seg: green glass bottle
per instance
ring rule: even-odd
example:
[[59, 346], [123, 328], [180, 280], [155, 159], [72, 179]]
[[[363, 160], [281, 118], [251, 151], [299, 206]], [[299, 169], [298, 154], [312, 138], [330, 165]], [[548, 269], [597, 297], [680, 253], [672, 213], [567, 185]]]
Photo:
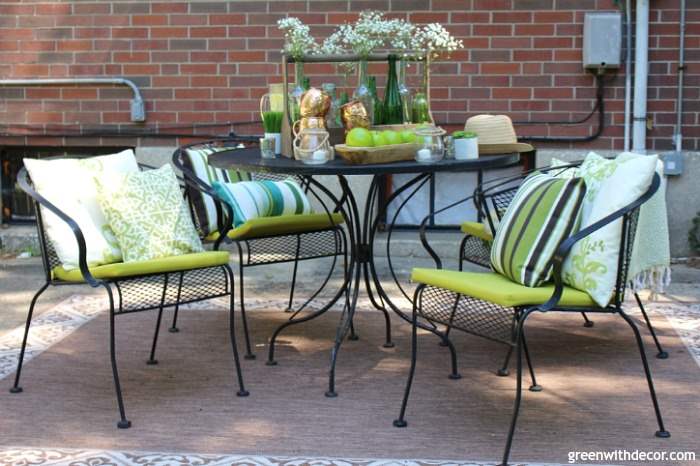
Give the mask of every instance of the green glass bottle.
[[421, 92], [415, 94], [413, 101], [412, 106], [412, 119], [413, 123], [420, 123], [431, 122], [429, 105], [427, 97], [425, 93]]
[[369, 89], [372, 96], [374, 113], [373, 124], [375, 125], [379, 125], [383, 124], [383, 107], [382, 103], [377, 94], [376, 77], [370, 75], [369, 80]]
[[401, 124], [403, 121], [403, 114], [396, 70], [396, 56], [392, 55], [388, 58], [389, 67], [384, 99], [384, 110], [383, 114], [384, 124]]

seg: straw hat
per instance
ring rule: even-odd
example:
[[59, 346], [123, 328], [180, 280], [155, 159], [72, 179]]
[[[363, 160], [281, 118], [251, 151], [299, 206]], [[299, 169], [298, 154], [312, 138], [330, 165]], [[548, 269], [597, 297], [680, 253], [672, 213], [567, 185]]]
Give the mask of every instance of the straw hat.
[[520, 153], [534, 151], [533, 145], [523, 143], [519, 143], [511, 119], [505, 115], [477, 115], [468, 119], [465, 124], [465, 130], [476, 134], [478, 138], [479, 154], [504, 154], [517, 152]]

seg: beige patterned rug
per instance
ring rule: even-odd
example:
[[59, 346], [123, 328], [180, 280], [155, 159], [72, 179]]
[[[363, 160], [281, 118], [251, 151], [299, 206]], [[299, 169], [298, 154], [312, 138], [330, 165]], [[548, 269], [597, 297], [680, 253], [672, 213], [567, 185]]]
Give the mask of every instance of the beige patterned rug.
[[[341, 465], [492, 465], [500, 456], [514, 397], [514, 377], [500, 378], [492, 374], [503, 356], [503, 346], [464, 335], [456, 336], [462, 380], [447, 380], [448, 356], [431, 335], [421, 335], [418, 372], [408, 412], [409, 428], [397, 430], [390, 425], [398, 410], [408, 365], [408, 325], [394, 320], [396, 349], [382, 349], [382, 318], [374, 311], [359, 312], [357, 325], [361, 340], [344, 344], [338, 364], [338, 399], [323, 398], [330, 345], [338, 315], [334, 312], [308, 324], [295, 327], [281, 337], [276, 367], [265, 366], [266, 338], [287, 315], [266, 310], [283, 308], [283, 301], [252, 300], [250, 318], [256, 341], [257, 361], [244, 361], [244, 374], [252, 396], [243, 400], [232, 395], [234, 387], [223, 302], [209, 302], [183, 311], [180, 334], [161, 333], [157, 366], [145, 366], [156, 313], [118, 317], [118, 350], [127, 414], [135, 425], [125, 432], [115, 429], [116, 413], [107, 352], [105, 303], [101, 298], [74, 296], [34, 320], [21, 396], [9, 394], [22, 328], [0, 338], [0, 378], [5, 388], [0, 392], [0, 464], [5, 465]], [[639, 360], [628, 327], [618, 318], [599, 316], [593, 329], [585, 329], [574, 316], [539, 316], [532, 321], [529, 339], [543, 393], [526, 393], [513, 451], [513, 464], [567, 464], [568, 451], [631, 449], [690, 451], [697, 449], [697, 420], [700, 416], [700, 306], [652, 305], [652, 316], [671, 359], [650, 359], [671, 439], [665, 441], [653, 438], [654, 420]], [[651, 340], [643, 328], [649, 355], [653, 355]]]

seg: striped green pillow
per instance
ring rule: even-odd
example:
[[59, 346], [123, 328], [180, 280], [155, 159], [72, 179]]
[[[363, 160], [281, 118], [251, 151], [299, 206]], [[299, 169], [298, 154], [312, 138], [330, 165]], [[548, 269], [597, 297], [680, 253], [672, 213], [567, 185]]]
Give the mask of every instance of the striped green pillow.
[[[226, 170], [213, 167], [208, 163], [208, 156], [218, 151], [231, 150], [232, 147], [210, 147], [198, 149], [185, 149], [182, 163], [201, 181], [208, 186], [213, 186], [213, 182], [230, 183], [250, 180], [250, 174], [236, 170]], [[189, 189], [188, 192], [195, 216], [198, 224], [205, 235], [215, 231], [219, 228], [215, 201], [209, 196], [195, 189]]]
[[494, 270], [516, 282], [529, 287], [537, 287], [551, 277], [552, 259], [560, 243], [572, 234], [586, 188], [583, 178], [563, 179], [540, 173], [534, 173], [526, 178], [503, 216], [495, 236], [491, 251], [491, 264]]
[[290, 180], [284, 181], [244, 181], [233, 183], [214, 181], [212, 185], [217, 194], [232, 207], [234, 214], [233, 226], [238, 227], [254, 218], [289, 215], [308, 214], [312, 212], [309, 200], [306, 195], [297, 183]]

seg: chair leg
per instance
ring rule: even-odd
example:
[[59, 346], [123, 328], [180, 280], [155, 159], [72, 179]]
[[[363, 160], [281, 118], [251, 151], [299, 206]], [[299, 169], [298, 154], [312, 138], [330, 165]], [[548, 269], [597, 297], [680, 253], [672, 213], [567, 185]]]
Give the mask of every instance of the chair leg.
[[297, 246], [292, 275], [290, 291], [288, 306], [285, 312], [293, 312], [293, 300], [294, 296], [297, 277], [298, 266], [299, 260], [299, 246], [300, 240], [297, 236]]
[[184, 276], [184, 272], [181, 272], [180, 271], [176, 303], [174, 309], [173, 320], [168, 332], [175, 333], [179, 332], [179, 329], [176, 324], [177, 324], [181, 294]]
[[104, 284], [104, 286], [107, 291], [110, 307], [110, 326], [109, 330], [110, 334], [110, 340], [109, 344], [110, 348], [110, 358], [117, 399], [120, 418], [117, 424], [118, 428], [125, 429], [131, 427], [131, 422], [126, 418], [120, 382], [118, 372], [116, 359], [115, 336], [115, 314], [113, 294], [109, 284]]
[[658, 352], [656, 357], [660, 359], [667, 359], [669, 355], [666, 351], [664, 351], [658, 339], [655, 331], [639, 296], [635, 291], [634, 296], [643, 316], [647, 326], [654, 341]]
[[635, 337], [642, 361], [655, 413], [659, 429], [655, 434], [658, 438], [666, 438], [670, 437], [670, 433], [665, 429], [658, 401], [655, 390], [651, 373], [646, 356], [643, 341], [636, 325], [632, 319], [620, 308], [618, 312], [632, 329], [634, 333]]
[[168, 280], [168, 273], [164, 277], [163, 291], [160, 303], [154, 335], [152, 346], [149, 359], [147, 361], [147, 365], [154, 365], [159, 362], [155, 359], [155, 354], [159, 333], [165, 301], [166, 296], [167, 292]]
[[[244, 281], [243, 263], [242, 252], [239, 245], [239, 281], [240, 303], [241, 313], [244, 331], [246, 350], [245, 359], [250, 360], [255, 359], [256, 355], [252, 352], [246, 314], [245, 310]], [[231, 281], [232, 289], [233, 291], [233, 281]]]
[[415, 372], [417, 356], [417, 301], [414, 300], [412, 319], [412, 335], [411, 339], [412, 343], [411, 352], [411, 364], [400, 411], [399, 418], [393, 421], [393, 425], [398, 428], [402, 428], [407, 426], [407, 423], [405, 419], [405, 413], [410, 392]]
[[528, 365], [532, 383], [529, 390], [533, 392], [538, 392], [542, 391], [542, 386], [538, 385], [536, 379], [533, 366], [530, 355], [526, 340], [525, 332], [523, 327], [521, 330], [522, 344], [525, 358]]
[[522, 398], [522, 386], [523, 364], [523, 332], [524, 324], [527, 318], [534, 309], [523, 312], [518, 323], [516, 338], [516, 365], [517, 369], [516, 386], [516, 393], [512, 417], [502, 461], [500, 466], [507, 466], [518, 417]]
[[581, 314], [584, 319], [584, 327], [589, 328], [593, 327], [594, 326], [594, 322], [590, 320], [589, 319], [586, 314], [585, 312], [581, 312]]
[[233, 273], [229, 266], [225, 266], [226, 271], [229, 276], [231, 286], [230, 297], [229, 322], [229, 329], [232, 348], [234, 358], [234, 362], [238, 379], [239, 389], [237, 392], [237, 396], [241, 397], [245, 397], [249, 395], [249, 393], [244, 386], [240, 360], [236, 342], [235, 331], [234, 304], [234, 295], [235, 293]]
[[27, 317], [22, 343], [18, 360], [16, 373], [13, 387], [10, 390], [11, 393], [18, 393], [22, 392], [22, 387], [19, 386], [19, 382], [28, 338], [28, 334], [35, 306], [37, 301], [40, 296], [49, 286], [49, 282], [46, 282], [35, 294], [32, 299], [30, 305]]
[[510, 359], [513, 352], [514, 346], [509, 346], [508, 350], [507, 351], [506, 356], [502, 365], [500, 369], [496, 372], [498, 376], [504, 377], [509, 375], [509, 370], [508, 368]]

